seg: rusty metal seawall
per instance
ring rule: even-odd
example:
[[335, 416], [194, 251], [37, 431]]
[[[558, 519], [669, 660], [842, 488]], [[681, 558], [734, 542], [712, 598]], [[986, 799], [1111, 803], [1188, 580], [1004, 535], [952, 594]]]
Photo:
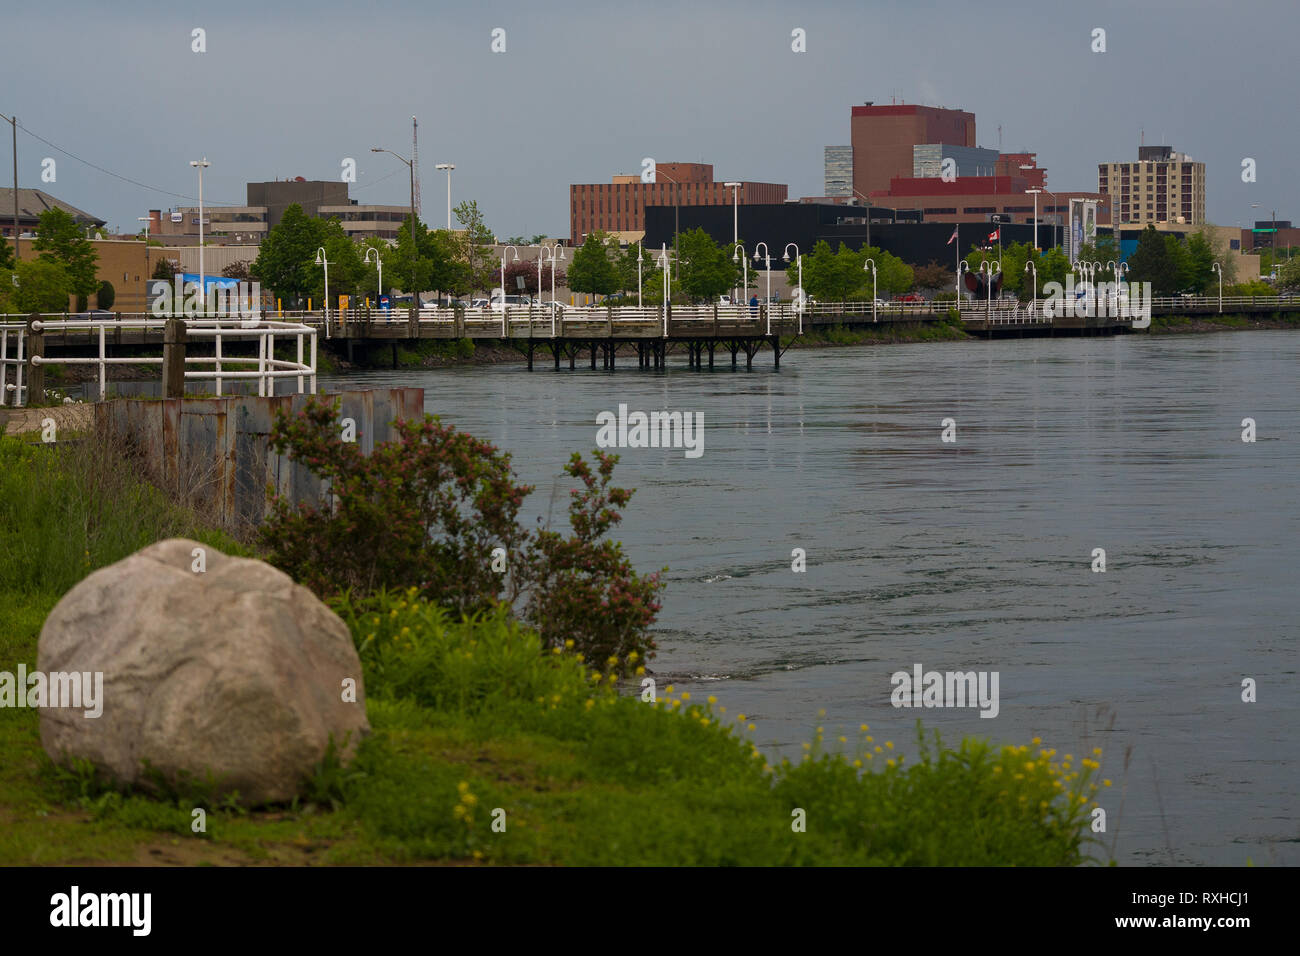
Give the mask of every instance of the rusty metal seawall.
[[[119, 400], [94, 405], [95, 429], [133, 448], [164, 487], [190, 494], [194, 503], [224, 527], [235, 530], [261, 524], [269, 508], [268, 489], [297, 503], [322, 501], [327, 488], [308, 468], [269, 448], [269, 437], [276, 412], [301, 410], [309, 396], [298, 394], [274, 397], [240, 396], [201, 399]], [[341, 399], [339, 416], [356, 422], [356, 441], [367, 456], [376, 445], [394, 437], [393, 421], [422, 416], [424, 396], [422, 388], [381, 388], [328, 394]]]

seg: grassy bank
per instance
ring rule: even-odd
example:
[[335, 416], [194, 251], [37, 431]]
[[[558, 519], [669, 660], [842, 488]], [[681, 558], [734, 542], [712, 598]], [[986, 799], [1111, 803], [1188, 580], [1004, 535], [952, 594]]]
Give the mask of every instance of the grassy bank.
[[[813, 729], [800, 761], [774, 761], [757, 744], [764, 730], [711, 697], [702, 701], [663, 685], [653, 703], [638, 696], [640, 674], [620, 688], [610, 679], [611, 662], [581, 661], [571, 649], [544, 653], [538, 636], [499, 613], [465, 622], [409, 595], [388, 593], [365, 603], [333, 601], [354, 637], [363, 664], [371, 733], [348, 768], [324, 761], [303, 799], [290, 806], [251, 810], [221, 804], [204, 792], [128, 793], [116, 791], [89, 768], [56, 769], [40, 747], [37, 714], [28, 708], [0, 710], [0, 864], [115, 862], [356, 864], [440, 861], [563, 864], [973, 864], [1074, 865], [1091, 849], [1084, 821], [1093, 796], [1103, 784], [1091, 763], [1031, 743], [1004, 747], [968, 739], [950, 750], [935, 740], [877, 741], [868, 726]], [[247, 550], [135, 478], [128, 463], [92, 443], [43, 448], [4, 438], [0, 443], [0, 537], [18, 544], [0, 556], [0, 671], [34, 666], [40, 625], [58, 598], [86, 574], [161, 538], [182, 534], [239, 554]], [[191, 832], [191, 810], [208, 809], [207, 833]]]
[[1300, 329], [1300, 313], [1275, 313], [1267, 316], [1237, 314], [1184, 316], [1165, 315], [1152, 317], [1151, 332], [1156, 334], [1227, 331], [1254, 329]]

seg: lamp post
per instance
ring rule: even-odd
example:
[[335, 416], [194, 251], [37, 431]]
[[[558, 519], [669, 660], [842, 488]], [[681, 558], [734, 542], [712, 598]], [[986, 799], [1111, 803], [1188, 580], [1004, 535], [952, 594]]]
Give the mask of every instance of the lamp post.
[[439, 170], [445, 170], [447, 174], [447, 199], [446, 203], [447, 219], [447, 229], [450, 233], [452, 227], [451, 212], [451, 171], [455, 169], [455, 165], [448, 163], [439, 163], [434, 167]]
[[417, 283], [416, 272], [418, 257], [418, 252], [416, 238], [416, 218], [415, 199], [414, 166], [413, 160], [407, 160], [395, 152], [384, 148], [372, 147], [371, 152], [386, 152], [395, 157], [408, 166], [410, 173], [410, 194], [411, 242], [412, 246], [411, 255], [411, 283], [412, 309], [418, 306], [418, 293], [415, 287]]
[[[562, 245], [557, 242], [550, 248], [551, 284], [551, 310], [552, 338], [554, 338], [556, 333], [555, 325], [557, 308], [555, 294], [555, 283], [556, 261], [565, 259]], [[541, 257], [539, 254], [539, 283], [538, 294], [541, 295]], [[546, 250], [545, 245], [541, 249]]]
[[1000, 260], [995, 263], [989, 260], [983, 260], [980, 265], [980, 272], [986, 275], [986, 321], [991, 320], [991, 296], [992, 282], [995, 272], [995, 267], [997, 272], [1001, 272], [1001, 264]]
[[1053, 244], [1054, 248], [1060, 245], [1057, 236], [1057, 231], [1059, 224], [1060, 211], [1059, 208], [1059, 200], [1056, 194], [1044, 187], [1043, 191], [1052, 197], [1057, 219], [1053, 223]]
[[1033, 240], [1036, 255], [1039, 249], [1038, 242], [1038, 218], [1037, 195], [1044, 190], [1037, 188], [1026, 189], [1026, 192], [1034, 196], [1034, 225]]
[[963, 259], [958, 262], [956, 283], [957, 301], [957, 306], [960, 314], [960, 304], [962, 300], [962, 294], [961, 283], [963, 273], [971, 271], [968, 260]]
[[867, 258], [864, 263], [864, 271], [869, 267], [872, 275], [873, 293], [872, 297], [873, 315], [873, 323], [877, 322], [877, 268], [873, 259]]
[[1032, 298], [1030, 315], [1036, 314], [1036, 303], [1037, 283], [1036, 264], [1031, 260], [1026, 262], [1026, 270], [1031, 270], [1031, 279], [1032, 283], [1031, 288]]
[[[677, 187], [674, 192], [674, 261], [678, 256], [679, 214], [679, 207], [681, 184], [671, 176], [665, 173], [664, 176]], [[660, 173], [657, 166], [655, 171], [656, 179]]]
[[[732, 188], [733, 192], [733, 247], [738, 241], [738, 193], [743, 183], [737, 182], [724, 182], [724, 188]], [[731, 290], [734, 298], [734, 285]]]
[[328, 275], [328, 264], [324, 247], [319, 247], [316, 254], [315, 265], [320, 265], [324, 267], [324, 277], [325, 291], [324, 312], [325, 324], [327, 339], [329, 336], [329, 298]]
[[[771, 272], [771, 260], [770, 251], [765, 242], [759, 242], [756, 246], [754, 261], [757, 263], [761, 257], [765, 261], [766, 283], [767, 294], [763, 307], [766, 314], [766, 333], [770, 335], [770, 317], [771, 296], [770, 292]], [[764, 249], [761, 256], [758, 250], [759, 245]]]
[[1220, 263], [1216, 261], [1212, 265], [1212, 269], [1218, 274], [1219, 284], [1218, 307], [1218, 312], [1221, 314], [1223, 310], [1222, 298], [1223, 294], [1222, 288], [1223, 280], [1222, 268]]
[[[148, 217], [137, 217], [137, 221], [145, 222], [144, 230], [145, 236], [146, 268], [146, 282], [152, 279], [152, 273], [149, 267], [150, 256], [149, 253], [149, 225], [152, 220]], [[15, 245], [17, 245], [17, 241], [15, 237]]]
[[871, 202], [869, 198], [854, 188], [850, 187], [853, 193], [866, 202], [866, 246], [871, 247], [870, 235], [871, 215]]
[[198, 169], [199, 229], [199, 279], [201, 299], [203, 306], [203, 315], [207, 314], [207, 302], [203, 239], [204, 212], [203, 197], [203, 170], [211, 165], [205, 157], [199, 161], [190, 161], [190, 166]]
[[[13, 158], [13, 215], [12, 224], [14, 244], [14, 258], [16, 264], [20, 259], [20, 237], [18, 225], [19, 215], [18, 168], [16, 129], [17, 122], [16, 115], [7, 117], [0, 113], [0, 119], [11, 123]], [[3, 396], [0, 396], [0, 403], [3, 403]]]
[[733, 262], [739, 261], [742, 265], [743, 284], [742, 287], [742, 299], [741, 306], [745, 304], [743, 300], [747, 298], [747, 276], [748, 258], [745, 252], [743, 245], [737, 242], [733, 250]]
[[507, 252], [512, 252], [514, 256], [513, 261], [518, 261], [519, 257], [517, 248], [512, 245], [507, 245], [503, 250], [502, 256], [501, 273], [502, 309], [502, 337], [507, 338], [506, 293], [505, 278], [504, 274], [507, 258]]
[[666, 251], [666, 244], [661, 246], [661, 254], [658, 261], [663, 278], [664, 287], [663, 298], [663, 323], [663, 337], [668, 338], [668, 313], [670, 298], [670, 289], [669, 260]]
[[375, 259], [378, 269], [378, 276], [377, 299], [382, 296], [382, 259], [378, 249], [374, 247], [367, 247], [364, 257], [364, 263], [369, 263], [371, 253], [375, 254]]
[[789, 263], [789, 250], [794, 247], [796, 254], [796, 259], [798, 270], [799, 299], [800, 333], [802, 329], [801, 324], [802, 311], [806, 308], [806, 296], [802, 284], [802, 256], [796, 243], [788, 243], [783, 253], [783, 261]]

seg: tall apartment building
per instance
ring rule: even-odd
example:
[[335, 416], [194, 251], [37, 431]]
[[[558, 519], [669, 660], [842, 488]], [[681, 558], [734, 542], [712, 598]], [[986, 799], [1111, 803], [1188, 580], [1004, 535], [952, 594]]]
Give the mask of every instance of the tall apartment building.
[[851, 146], [826, 146], [824, 150], [824, 197], [852, 197], [853, 153]]
[[[712, 164], [682, 163], [659, 163], [656, 167], [656, 183], [643, 183], [638, 175], [615, 175], [609, 184], [576, 184], [570, 186], [571, 243], [580, 244], [586, 234], [598, 230], [630, 239], [645, 231], [645, 210], [647, 206], [666, 206], [733, 205], [733, 189], [714, 179]], [[741, 182], [737, 202], [742, 204], [784, 203], [789, 188], [785, 184]]]
[[1098, 166], [1098, 192], [1111, 198], [1115, 221], [1121, 224], [1142, 224], [1158, 222], [1201, 224], [1205, 222], [1205, 164], [1192, 161], [1190, 157], [1167, 146], [1141, 146], [1137, 163], [1103, 163]]

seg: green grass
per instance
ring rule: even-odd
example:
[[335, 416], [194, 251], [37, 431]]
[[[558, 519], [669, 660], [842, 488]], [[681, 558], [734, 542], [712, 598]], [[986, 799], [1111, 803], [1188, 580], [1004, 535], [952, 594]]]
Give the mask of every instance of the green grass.
[[[386, 594], [365, 603], [332, 602], [352, 632], [362, 663], [372, 732], [346, 767], [327, 755], [294, 805], [252, 810], [214, 799], [209, 781], [190, 781], [120, 792], [88, 766], [55, 767], [41, 749], [37, 714], [25, 708], [0, 711], [0, 865], [102, 862], [357, 864], [464, 862], [621, 865], [926, 865], [1072, 865], [1089, 859], [1085, 804], [1095, 794], [1094, 771], [1046, 751], [967, 740], [950, 750], [933, 739], [876, 742], [866, 727], [842, 733], [817, 728], [798, 762], [773, 761], [755, 742], [761, 729], [712, 698], [701, 702], [662, 685], [653, 704], [638, 696], [641, 661], [582, 662], [571, 650], [544, 654], [539, 637], [500, 613], [466, 621], [404, 594]], [[105, 476], [104, 455], [85, 446], [36, 447], [0, 441], [0, 536], [19, 545], [0, 556], [0, 670], [34, 665], [40, 624], [61, 595], [87, 573], [162, 537], [183, 534], [241, 554], [238, 543], [197, 526], [195, 518], [134, 477], [124, 462]], [[206, 832], [192, 830], [195, 807], [206, 811]], [[802, 810], [805, 831], [793, 828]]]
[[834, 326], [810, 330], [797, 340], [797, 347], [840, 346], [903, 342], [957, 341], [971, 338], [958, 325], [943, 321], [922, 323], [886, 324], [873, 328], [849, 328]]

